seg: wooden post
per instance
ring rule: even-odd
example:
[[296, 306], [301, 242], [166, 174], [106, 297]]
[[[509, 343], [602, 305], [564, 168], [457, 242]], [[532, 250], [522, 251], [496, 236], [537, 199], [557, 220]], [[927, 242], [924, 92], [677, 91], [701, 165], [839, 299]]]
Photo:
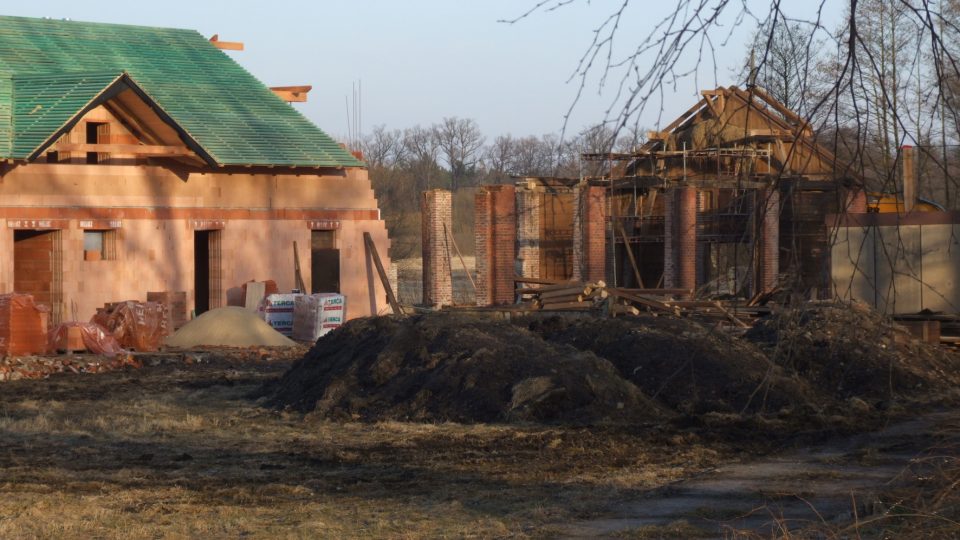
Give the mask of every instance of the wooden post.
[[301, 268], [298, 252], [297, 243], [295, 240], [293, 243], [294, 254], [295, 274], [295, 284], [302, 294], [310, 294], [306, 290], [305, 284], [302, 277]]
[[907, 145], [901, 147], [903, 187], [903, 198], [904, 212], [907, 213], [911, 212], [915, 205], [917, 197], [917, 181], [914, 154], [914, 147]]
[[365, 245], [372, 258], [381, 281], [394, 314], [399, 315], [403, 315], [404, 313], [402, 308], [398, 302], [395, 296], [389, 281], [375, 245], [369, 232], [364, 232], [363, 234]]
[[463, 268], [470, 282], [475, 293], [477, 292], [477, 287], [475, 282], [469, 270], [466, 265], [461, 252], [451, 232], [447, 228], [445, 222], [443, 226], [445, 232], [453, 246], [457, 254]]

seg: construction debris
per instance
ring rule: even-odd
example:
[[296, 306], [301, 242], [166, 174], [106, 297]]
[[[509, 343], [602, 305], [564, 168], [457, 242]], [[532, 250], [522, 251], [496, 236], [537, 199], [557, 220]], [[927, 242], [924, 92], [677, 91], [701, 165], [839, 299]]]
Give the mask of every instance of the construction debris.
[[296, 346], [296, 343], [275, 330], [254, 313], [240, 307], [231, 306], [208, 311], [193, 320], [165, 340], [165, 346], [186, 349], [198, 347], [281, 347]]
[[0, 381], [13, 381], [23, 379], [43, 379], [58, 373], [99, 373], [128, 368], [141, 368], [143, 363], [130, 354], [121, 354], [111, 358], [100, 356], [58, 356], [54, 357], [32, 356], [8, 357], [0, 359]]

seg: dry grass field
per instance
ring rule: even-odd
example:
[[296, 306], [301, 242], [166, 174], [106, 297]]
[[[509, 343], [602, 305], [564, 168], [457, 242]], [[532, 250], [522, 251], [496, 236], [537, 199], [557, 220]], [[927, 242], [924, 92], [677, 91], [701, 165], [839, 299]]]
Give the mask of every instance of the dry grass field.
[[279, 377], [290, 364], [285, 360], [270, 362], [232, 359], [215, 353], [199, 363], [163, 362], [142, 369], [94, 375], [58, 375], [45, 380], [6, 382], [0, 389], [0, 538], [99, 538], [536, 537], [553, 536], [555, 523], [602, 517], [615, 502], [748, 455], [729, 443], [702, 440], [694, 433], [644, 426], [623, 430], [532, 426], [330, 422], [310, 416], [270, 410], [249, 397], [263, 381]]

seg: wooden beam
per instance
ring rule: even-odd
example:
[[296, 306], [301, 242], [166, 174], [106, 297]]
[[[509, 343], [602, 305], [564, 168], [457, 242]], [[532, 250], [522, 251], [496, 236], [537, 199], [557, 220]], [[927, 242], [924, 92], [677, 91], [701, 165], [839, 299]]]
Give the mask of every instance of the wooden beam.
[[293, 241], [294, 265], [294, 273], [295, 283], [301, 294], [308, 294], [302, 275], [297, 243], [296, 241]]
[[381, 261], [375, 244], [369, 232], [364, 232], [363, 236], [366, 247], [373, 260], [380, 279], [386, 293], [388, 301], [395, 315], [403, 315], [404, 311], [395, 297], [393, 290]]
[[617, 220], [616, 225], [624, 243], [624, 247], [631, 265], [634, 272], [637, 283], [640, 288], [644, 288], [645, 287], [631, 246], [622, 221]]
[[211, 44], [212, 44], [219, 49], [224, 50], [231, 50], [244, 51], [244, 42], [236, 42], [220, 41], [218, 34], [214, 34], [209, 40]]
[[661, 131], [669, 133], [684, 123], [689, 117], [700, 109], [705, 105], [706, 98], [703, 98], [677, 118], [670, 124]]
[[162, 144], [163, 139], [150, 128], [142, 122], [126, 107], [118, 100], [104, 102], [103, 105], [108, 111], [116, 117], [132, 131], [137, 138], [145, 139], [148, 144], [155, 145]]
[[130, 154], [134, 155], [162, 157], [167, 156], [195, 156], [194, 152], [185, 146], [140, 145], [134, 144], [107, 144], [57, 143], [50, 148], [50, 150], [61, 152], [77, 152], [84, 153], [89, 152], [123, 154]]
[[721, 114], [714, 101], [714, 97], [716, 97], [716, 91], [701, 91], [702, 95], [704, 96], [704, 100], [707, 106], [713, 113], [717, 119], [720, 119]]
[[538, 278], [528, 278], [517, 275], [515, 275], [514, 280], [515, 283], [543, 284], [545, 285], [570, 284], [575, 284], [577, 283], [567, 280], [561, 280]]
[[[457, 255], [475, 293], [477, 292], [477, 287], [472, 275], [466, 264], [453, 235], [447, 228], [446, 223], [444, 223], [443, 226], [445, 233], [454, 247]], [[451, 273], [451, 282], [452, 280], [452, 271]]]
[[285, 101], [290, 102], [307, 102], [307, 95], [312, 89], [312, 85], [303, 85], [301, 86], [287, 86], [271, 87], [270, 90], [279, 97]]
[[610, 288], [608, 291], [610, 295], [619, 298], [654, 309], [661, 311], [673, 313], [678, 316], [680, 310], [666, 303], [656, 299], [644, 297], [639, 295], [633, 294], [622, 289]]

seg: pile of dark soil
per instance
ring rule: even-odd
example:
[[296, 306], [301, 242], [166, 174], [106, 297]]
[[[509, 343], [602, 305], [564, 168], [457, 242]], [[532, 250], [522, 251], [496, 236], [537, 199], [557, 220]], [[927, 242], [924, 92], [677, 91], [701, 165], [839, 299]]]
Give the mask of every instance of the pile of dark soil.
[[436, 314], [403, 318], [385, 317], [354, 320], [324, 337], [276, 383], [264, 389], [269, 405], [307, 412], [314, 410], [328, 417], [369, 420], [398, 420], [476, 422], [528, 421], [573, 424], [632, 423], [662, 420], [670, 413], [621, 376], [613, 364], [593, 354], [545, 341], [529, 330], [507, 323], [481, 318]]
[[767, 358], [756, 346], [686, 319], [664, 318], [575, 319], [553, 317], [529, 322], [529, 328], [550, 342], [566, 344], [582, 351], [590, 351], [614, 364], [622, 376], [635, 384], [648, 395], [684, 414], [702, 414], [708, 412], [737, 413], [773, 412], [818, 400], [806, 381], [790, 374]]
[[895, 403], [929, 404], [960, 399], [960, 357], [950, 351], [916, 342], [889, 320], [864, 307], [836, 304], [809, 304], [780, 310], [758, 322], [743, 338], [732, 337], [688, 319], [657, 317], [605, 319], [555, 317], [505, 322], [477, 316], [437, 313], [404, 318], [387, 317], [355, 320], [322, 338], [283, 378], [261, 390], [269, 405], [343, 419], [478, 422], [536, 422], [580, 425], [650, 422], [669, 418], [735, 418], [758, 414], [795, 423], [797, 428], [817, 424], [816, 416], [857, 418], [859, 422]]
[[746, 335], [747, 339], [759, 345], [773, 362], [808, 379], [813, 386], [838, 399], [859, 398], [875, 404], [893, 400], [916, 399], [927, 401], [955, 396], [960, 379], [960, 360], [955, 354], [936, 346], [912, 340], [889, 319], [862, 305], [822, 303], [783, 309], [760, 321]]

